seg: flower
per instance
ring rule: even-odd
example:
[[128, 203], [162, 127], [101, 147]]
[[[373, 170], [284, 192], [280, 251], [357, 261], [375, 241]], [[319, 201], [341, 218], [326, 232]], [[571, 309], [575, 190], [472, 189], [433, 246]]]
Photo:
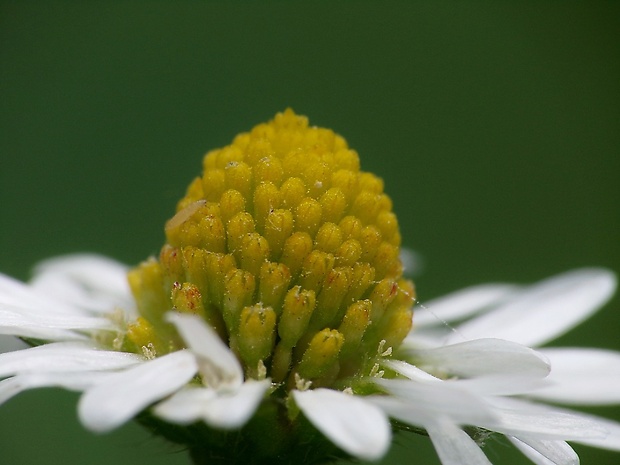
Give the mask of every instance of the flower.
[[[195, 463], [324, 463], [341, 456], [370, 460], [379, 459], [390, 446], [392, 427], [428, 433], [443, 463], [489, 463], [478, 445], [494, 431], [506, 435], [536, 463], [572, 463], [576, 457], [564, 440], [574, 440], [602, 447], [620, 448], [620, 426], [613, 422], [549, 406], [541, 401], [618, 402], [619, 353], [576, 349], [536, 351], [521, 344], [540, 344], [575, 325], [607, 300], [616, 286], [612, 273], [602, 270], [581, 270], [523, 289], [505, 285], [491, 285], [465, 290], [420, 308], [413, 317], [414, 287], [403, 275], [398, 224], [380, 178], [360, 171], [358, 156], [341, 137], [326, 129], [309, 127], [307, 120], [289, 110], [235, 138], [231, 145], [205, 155], [202, 176], [193, 181], [165, 227], [166, 241], [159, 255], [132, 269], [93, 254], [64, 257], [41, 263], [30, 285], [0, 275], [0, 334], [18, 336], [32, 346], [0, 355], [0, 403], [30, 387], [57, 386], [84, 392], [77, 407], [82, 424], [93, 431], [106, 432], [133, 418], [159, 434], [187, 446]], [[603, 379], [599, 372], [570, 360], [602, 363], [611, 373], [608, 389], [573, 382], [572, 377], [582, 369], [595, 384]], [[447, 322], [472, 317], [453, 329]]]

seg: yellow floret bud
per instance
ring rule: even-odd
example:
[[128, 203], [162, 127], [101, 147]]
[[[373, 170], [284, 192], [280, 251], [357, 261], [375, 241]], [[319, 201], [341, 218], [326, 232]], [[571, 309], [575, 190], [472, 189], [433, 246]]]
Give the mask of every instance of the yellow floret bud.
[[293, 347], [305, 332], [313, 312], [315, 308], [316, 300], [314, 291], [302, 289], [301, 286], [296, 286], [289, 290], [284, 301], [283, 310], [278, 327], [278, 332], [282, 342], [289, 347]]
[[213, 327], [239, 358], [248, 377], [267, 376], [289, 389], [296, 376], [313, 382], [313, 386], [347, 386], [371, 373], [377, 357], [377, 345], [383, 341], [396, 349], [410, 328], [413, 286], [402, 278], [402, 265], [399, 258], [400, 234], [390, 198], [385, 194], [383, 181], [372, 173], [361, 172], [359, 156], [342, 137], [327, 129], [309, 126], [307, 118], [288, 110], [234, 138], [230, 145], [210, 151], [204, 156], [202, 177], [193, 179], [164, 228], [166, 241], [157, 260], [151, 259], [129, 272], [129, 282], [141, 317], [127, 325], [126, 345], [137, 352], [152, 346], [157, 356], [182, 347], [183, 341], [163, 316], [171, 309], [197, 314]]
[[241, 313], [237, 340], [239, 352], [242, 359], [249, 367], [256, 367], [259, 361], [265, 360], [270, 356], [273, 349], [275, 338], [276, 315], [271, 307], [265, 307], [261, 304], [255, 305], [243, 308]]
[[253, 274], [244, 270], [232, 269], [226, 275], [224, 279], [224, 295], [222, 307], [223, 318], [229, 328], [234, 330], [238, 327], [239, 317], [242, 308], [251, 304], [253, 295], [256, 285], [255, 279]]
[[258, 299], [266, 306], [272, 307], [278, 315], [282, 313], [282, 305], [285, 295], [289, 288], [291, 277], [288, 267], [282, 263], [266, 262], [261, 266], [259, 281], [259, 292]]
[[319, 291], [327, 274], [331, 268], [333, 268], [335, 260], [333, 255], [319, 250], [313, 250], [306, 258], [304, 261], [301, 274], [299, 278], [299, 282], [303, 288], [313, 290], [317, 292]]
[[309, 234], [302, 232], [295, 232], [286, 240], [281, 257], [281, 262], [289, 268], [292, 276], [297, 276], [302, 268], [304, 261], [313, 248], [313, 242]]
[[298, 231], [307, 232], [310, 236], [314, 236], [321, 224], [322, 210], [321, 204], [315, 199], [308, 197], [306, 197], [298, 204], [295, 210], [295, 229]]
[[296, 369], [297, 373], [304, 379], [312, 379], [317, 378], [325, 374], [338, 360], [338, 356], [342, 347], [344, 342], [344, 338], [342, 334], [336, 330], [330, 330], [326, 328], [315, 335], [311, 340], [308, 347]]
[[220, 204], [222, 220], [227, 223], [237, 214], [244, 211], [246, 204], [245, 198], [238, 190], [230, 189], [223, 193], [220, 199]]
[[149, 358], [153, 358], [158, 355], [167, 353], [170, 348], [162, 338], [159, 333], [149, 321], [142, 317], [138, 317], [136, 320], [128, 325], [126, 332], [125, 350], [138, 352]]
[[279, 259], [282, 253], [285, 241], [291, 236], [293, 230], [294, 220], [291, 211], [283, 209], [277, 209], [268, 213], [264, 227], [264, 236], [268, 243], [271, 251], [271, 259], [275, 260]]
[[202, 295], [197, 286], [191, 283], [185, 283], [181, 284], [177, 282], [173, 285], [171, 298], [174, 309], [182, 313], [186, 313], [195, 314], [203, 317], [205, 316], [202, 299]]
[[334, 253], [339, 248], [342, 243], [342, 234], [339, 227], [333, 223], [323, 223], [316, 234], [315, 241], [315, 248], [329, 253]]
[[281, 201], [282, 207], [292, 211], [302, 200], [305, 196], [306, 192], [306, 188], [304, 182], [300, 178], [292, 177], [286, 179], [280, 187]]
[[312, 326], [317, 328], [328, 327], [332, 327], [336, 324], [341, 304], [347, 293], [351, 283], [352, 270], [348, 267], [340, 267], [329, 270], [323, 284], [320, 292], [317, 297], [317, 308], [313, 316]]
[[357, 350], [359, 346], [366, 329], [370, 323], [370, 318], [372, 303], [368, 300], [360, 300], [349, 306], [341, 323], [337, 330], [343, 335], [345, 341], [342, 350], [344, 355], [348, 355]]

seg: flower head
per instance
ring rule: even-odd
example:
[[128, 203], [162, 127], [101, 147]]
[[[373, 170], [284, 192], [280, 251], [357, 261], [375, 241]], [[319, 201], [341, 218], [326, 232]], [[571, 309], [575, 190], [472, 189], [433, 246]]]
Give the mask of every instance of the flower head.
[[400, 234], [390, 198], [383, 192], [383, 181], [370, 173], [360, 172], [358, 153], [348, 148], [345, 140], [330, 130], [308, 126], [307, 119], [289, 110], [235, 138], [231, 145], [209, 152], [203, 160], [203, 175], [192, 182], [165, 229], [167, 241], [157, 259], [149, 259], [128, 274], [140, 317], [128, 326], [124, 348], [133, 351], [148, 350], [161, 355], [186, 346], [164, 317], [170, 309], [201, 317], [237, 355], [248, 378], [267, 377], [289, 389], [297, 386], [296, 377], [311, 382], [315, 386], [347, 386], [372, 371], [380, 342], [396, 349], [411, 328], [413, 285], [402, 277], [402, 266], [399, 257]]
[[[307, 120], [289, 110], [235, 138], [232, 144], [205, 155], [202, 176], [193, 180], [165, 228], [166, 242], [158, 255], [129, 270], [113, 261], [93, 256], [75, 256], [43, 262], [29, 286], [0, 275], [0, 333], [19, 336], [34, 346], [0, 355], [0, 403], [27, 388], [57, 386], [84, 392], [79, 403], [80, 420], [91, 430], [105, 432], [133, 418], [162, 435], [187, 446], [196, 463], [324, 463], [343, 455], [374, 461], [389, 448], [392, 428], [428, 433], [444, 465], [489, 463], [479, 447], [490, 434], [504, 434], [537, 463], [573, 464], [575, 456], [565, 439], [620, 450], [620, 426], [612, 422], [559, 409], [539, 401], [620, 403], [620, 386], [614, 376], [605, 378], [609, 387], [587, 396], [592, 383], [574, 382], [583, 365], [571, 365], [570, 359], [603, 364], [613, 373], [620, 373], [620, 354], [575, 349], [538, 352], [525, 346], [540, 344], [569, 329], [603, 304], [615, 289], [615, 277], [605, 270], [581, 270], [523, 289], [507, 285], [488, 285], [465, 290], [413, 312], [414, 285], [403, 277], [398, 224], [379, 177], [360, 171], [358, 155], [333, 131], [309, 126]], [[589, 370], [594, 385], [604, 376]], [[469, 320], [452, 329], [449, 321]]]

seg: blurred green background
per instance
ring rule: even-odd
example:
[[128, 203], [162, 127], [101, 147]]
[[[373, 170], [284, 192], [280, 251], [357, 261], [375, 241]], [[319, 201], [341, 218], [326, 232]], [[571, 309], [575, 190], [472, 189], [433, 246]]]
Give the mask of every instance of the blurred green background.
[[[202, 154], [289, 106], [310, 117], [311, 123], [336, 129], [361, 154], [363, 168], [383, 177], [400, 219], [405, 245], [418, 251], [424, 259], [424, 271], [416, 280], [422, 301], [467, 285], [491, 281], [529, 282], [576, 267], [597, 265], [620, 271], [620, 2], [579, 2], [200, 2], [0, 2], [0, 270], [26, 280], [32, 265], [45, 256], [91, 250], [133, 264], [158, 251], [163, 239], [163, 226], [189, 181], [200, 172]], [[73, 464], [188, 464], [185, 454], [131, 425], [100, 438], [82, 430], [75, 416], [76, 395], [54, 390], [24, 393], [0, 408], [0, 463], [8, 465]], [[620, 349], [618, 330], [620, 303], [617, 297], [600, 313], [555, 345], [592, 345]], [[438, 464], [427, 438], [400, 436], [384, 463]], [[497, 464], [530, 463], [504, 442], [492, 440], [484, 452]], [[584, 464], [617, 464], [618, 455], [577, 446]], [[620, 419], [619, 408], [597, 408], [590, 411]]]

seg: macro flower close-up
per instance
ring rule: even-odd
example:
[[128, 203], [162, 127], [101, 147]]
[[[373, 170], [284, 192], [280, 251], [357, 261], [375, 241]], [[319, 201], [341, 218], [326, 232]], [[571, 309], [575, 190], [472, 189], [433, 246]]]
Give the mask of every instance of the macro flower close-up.
[[80, 421], [88, 430], [105, 434], [134, 419], [150, 431], [187, 449], [194, 464], [321, 464], [344, 460], [376, 461], [389, 451], [396, 433], [428, 435], [443, 465], [502, 463], [485, 456], [485, 445], [501, 434], [534, 463], [566, 465], [580, 462], [568, 441], [620, 452], [620, 423], [557, 405], [610, 405], [620, 403], [620, 352], [580, 348], [538, 348], [584, 321], [607, 302], [617, 288], [614, 272], [601, 268], [579, 268], [528, 286], [494, 283], [465, 288], [441, 298], [419, 303], [411, 276], [418, 265], [415, 253], [401, 249], [402, 233], [382, 179], [362, 169], [359, 154], [332, 130], [309, 125], [308, 119], [288, 109], [204, 156], [201, 175], [192, 180], [165, 224], [165, 242], [158, 253], [132, 268], [93, 253], [69, 255], [40, 262], [28, 284], [0, 275], [0, 329], [5, 345], [12, 335], [25, 343], [0, 355], [0, 402], [5, 403], [24, 391], [47, 386], [81, 392], [77, 408]]

